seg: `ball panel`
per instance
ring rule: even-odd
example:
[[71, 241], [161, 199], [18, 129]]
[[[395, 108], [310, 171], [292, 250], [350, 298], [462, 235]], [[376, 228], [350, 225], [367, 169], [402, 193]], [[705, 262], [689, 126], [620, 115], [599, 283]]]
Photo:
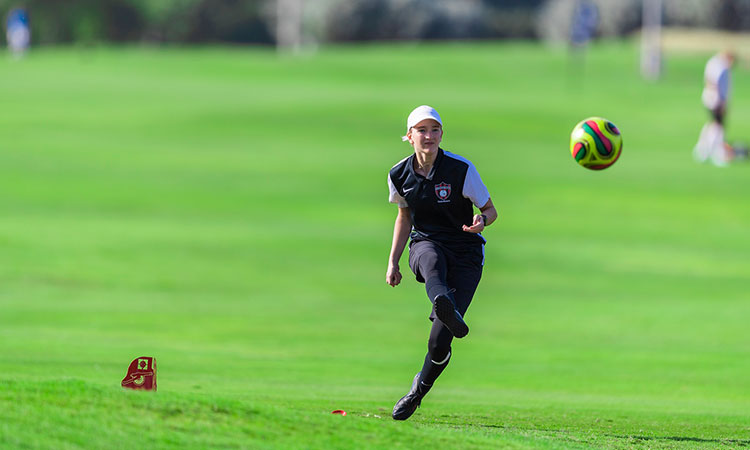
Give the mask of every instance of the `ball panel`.
[[620, 135], [620, 131], [619, 130], [612, 122], [607, 121], [606, 120], [605, 125], [608, 131], [616, 136], [618, 136]]
[[585, 142], [580, 141], [575, 143], [573, 150], [573, 155], [576, 161], [580, 162], [582, 160], [586, 157], [587, 153], [587, 149], [585, 143]]
[[620, 148], [614, 158], [607, 162], [603, 164], [591, 164], [584, 166], [587, 168], [593, 170], [602, 170], [607, 168], [613, 165], [619, 158], [621, 154], [621, 148]]
[[609, 156], [612, 151], [612, 144], [610, 140], [601, 132], [597, 123], [593, 120], [589, 120], [584, 123], [584, 128], [589, 135], [591, 135], [595, 142], [598, 153], [605, 157]]

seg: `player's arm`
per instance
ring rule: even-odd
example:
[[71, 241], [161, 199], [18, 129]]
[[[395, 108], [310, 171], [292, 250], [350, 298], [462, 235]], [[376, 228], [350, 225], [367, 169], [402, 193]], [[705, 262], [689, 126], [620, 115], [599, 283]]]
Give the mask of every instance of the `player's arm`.
[[498, 215], [497, 211], [490, 197], [485, 205], [479, 208], [482, 213], [474, 215], [472, 226], [463, 225], [463, 231], [474, 233], [479, 233], [484, 230], [484, 228], [492, 223], [497, 219]]
[[402, 278], [399, 267], [399, 261], [406, 246], [412, 227], [411, 215], [409, 207], [399, 207], [398, 214], [395, 221], [392, 244], [390, 253], [386, 278], [386, 283], [394, 287], [398, 285]]
[[463, 197], [469, 199], [480, 210], [480, 214], [473, 215], [472, 225], [462, 225], [462, 231], [472, 233], [478, 233], [483, 232], [484, 228], [496, 220], [498, 216], [497, 211], [491, 199], [488, 191], [475, 167], [470, 163], [466, 175], [463, 188]]

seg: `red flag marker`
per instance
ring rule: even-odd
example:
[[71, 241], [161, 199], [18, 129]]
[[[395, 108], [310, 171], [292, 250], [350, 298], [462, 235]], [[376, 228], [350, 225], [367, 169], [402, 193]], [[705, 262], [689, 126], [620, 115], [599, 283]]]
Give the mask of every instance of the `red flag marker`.
[[157, 390], [156, 373], [156, 361], [154, 357], [137, 357], [131, 362], [126, 375], [120, 384], [125, 388], [140, 390]]

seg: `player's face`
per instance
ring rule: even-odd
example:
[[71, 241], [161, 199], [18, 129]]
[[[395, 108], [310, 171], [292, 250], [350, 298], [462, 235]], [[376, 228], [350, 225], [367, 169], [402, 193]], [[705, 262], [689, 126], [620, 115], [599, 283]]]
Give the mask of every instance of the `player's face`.
[[411, 143], [415, 150], [427, 152], [437, 152], [440, 143], [442, 138], [443, 132], [441, 125], [436, 121], [432, 119], [426, 119], [413, 126], [408, 135], [410, 144]]

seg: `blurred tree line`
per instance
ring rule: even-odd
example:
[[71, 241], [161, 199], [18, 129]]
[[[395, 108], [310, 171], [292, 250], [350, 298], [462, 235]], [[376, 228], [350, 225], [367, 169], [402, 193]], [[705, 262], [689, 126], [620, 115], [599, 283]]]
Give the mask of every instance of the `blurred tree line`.
[[0, 10], [5, 15], [12, 7], [25, 7], [29, 14], [32, 32], [32, 41], [36, 43], [58, 43], [111, 41], [116, 42], [146, 41], [165, 42], [206, 42], [273, 43], [274, 37], [263, 8], [270, 0], [51, 0], [0, 0]]
[[[5, 15], [11, 8], [20, 6], [28, 9], [32, 26], [32, 40], [35, 44], [108, 41], [117, 42], [147, 41], [160, 42], [224, 42], [274, 44], [276, 17], [280, 12], [274, 0], [0, 0], [0, 11]], [[559, 40], [568, 38], [571, 14], [579, 0], [302, 0], [304, 7], [302, 26], [305, 39], [316, 42], [392, 39], [542, 38]], [[665, 25], [719, 28], [738, 31], [750, 29], [750, 0], [663, 0]], [[589, 0], [598, 6], [600, 20], [598, 36], [620, 36], [640, 28], [642, 0]]]

